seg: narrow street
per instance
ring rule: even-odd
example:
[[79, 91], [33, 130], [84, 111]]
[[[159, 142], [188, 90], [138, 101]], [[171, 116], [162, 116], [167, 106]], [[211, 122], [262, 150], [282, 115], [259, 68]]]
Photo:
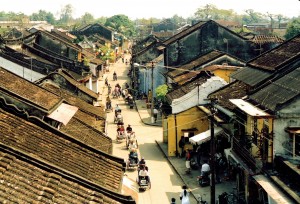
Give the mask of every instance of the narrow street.
[[[139, 148], [138, 149], [139, 158], [144, 157], [149, 170], [151, 181], [151, 189], [144, 192], [140, 192], [138, 202], [140, 204], [148, 204], [169, 203], [172, 197], [176, 198], [177, 203], [179, 203], [179, 196], [183, 183], [161, 151], [155, 141], [162, 141], [162, 127], [152, 126], [146, 125], [142, 123], [139, 113], [136, 109], [130, 109], [122, 97], [112, 99], [112, 107], [115, 107], [117, 103], [121, 107], [125, 129], [129, 123], [130, 124], [137, 136]], [[127, 161], [129, 152], [125, 147], [125, 141], [117, 144], [115, 140], [117, 132], [116, 131], [117, 127], [114, 121], [114, 112], [107, 113], [107, 133], [113, 140], [113, 155], [123, 158]], [[120, 60], [112, 65], [107, 73], [108, 81], [113, 90], [115, 86], [118, 82], [122, 87], [128, 80], [127, 74], [129, 69], [129, 65], [126, 65]], [[135, 181], [137, 177], [137, 170], [133, 171], [126, 171], [125, 173], [128, 177], [130, 179]], [[103, 101], [104, 105], [107, 95], [107, 89], [104, 85], [103, 92]], [[115, 70], [118, 76], [118, 81], [113, 81], [113, 73]], [[196, 203], [192, 196], [190, 196], [191, 204]], [[129, 61], [130, 55], [125, 55], [125, 56]]]

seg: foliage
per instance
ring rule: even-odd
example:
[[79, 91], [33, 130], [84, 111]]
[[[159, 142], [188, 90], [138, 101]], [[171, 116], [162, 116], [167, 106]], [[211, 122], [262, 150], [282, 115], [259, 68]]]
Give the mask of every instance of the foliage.
[[103, 46], [98, 50], [97, 51], [99, 54], [99, 58], [104, 61], [107, 60], [111, 61], [109, 62], [114, 62], [115, 58], [115, 52], [112, 50], [107, 46]]
[[287, 29], [286, 33], [284, 37], [287, 39], [289, 39], [296, 36], [296, 35], [300, 34], [300, 18], [296, 19], [293, 20], [293, 21], [289, 23]]
[[37, 13], [33, 13], [29, 16], [30, 20], [35, 21], [46, 21], [50, 24], [55, 24], [55, 19], [54, 15], [50, 12], [47, 12], [43, 10], [39, 10]]
[[113, 29], [119, 33], [120, 33], [126, 36], [127, 37], [133, 36], [135, 31], [134, 29], [134, 25], [132, 21], [126, 16], [121, 14], [122, 15], [115, 15], [107, 19], [104, 25]]
[[229, 20], [233, 20], [233, 18], [237, 15], [233, 10], [229, 10], [219, 9], [214, 5], [212, 4], [208, 4], [204, 6], [197, 9], [196, 13], [195, 11], [195, 16], [200, 19], [209, 20], [207, 19], [218, 20], [225, 19]]
[[158, 86], [155, 90], [155, 91], [157, 98], [163, 101], [165, 100], [165, 97], [168, 91], [168, 86], [165, 84]]
[[97, 18], [95, 21], [95, 23], [100, 23], [98, 24], [104, 25], [107, 19], [107, 17], [99, 17], [101, 18]]
[[71, 4], [68, 4], [64, 6], [61, 10], [60, 15], [60, 20], [59, 18], [60, 23], [62, 23], [68, 25], [70, 24], [73, 19], [72, 14], [73, 16], [73, 8]]
[[81, 21], [83, 25], [87, 25], [93, 23], [95, 20], [92, 14], [91, 14], [87, 12], [82, 16], [81, 17]]

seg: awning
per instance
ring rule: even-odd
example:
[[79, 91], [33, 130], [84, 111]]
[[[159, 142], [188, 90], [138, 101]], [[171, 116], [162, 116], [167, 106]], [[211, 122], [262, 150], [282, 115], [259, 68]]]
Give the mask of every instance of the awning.
[[270, 116], [269, 114], [258, 108], [250, 103], [247, 102], [242, 99], [229, 99], [229, 101], [249, 115], [252, 116], [258, 116], [262, 117], [266, 116]]
[[267, 193], [270, 198], [271, 198], [273, 202], [270, 203], [286, 204], [284, 203], [288, 204], [295, 203], [290, 199], [274, 184], [272, 182], [270, 179], [263, 175], [255, 175], [257, 176], [252, 176]]
[[[190, 138], [189, 137], [189, 142], [194, 145], [198, 145], [203, 143], [209, 141], [211, 136], [211, 129], [210, 129], [206, 131], [196, 135]], [[223, 129], [219, 127], [215, 127], [214, 129], [214, 133], [215, 135], [219, 134], [222, 130]]]
[[50, 114], [46, 117], [48, 117], [55, 120], [60, 122], [64, 124], [64, 125], [68, 125], [67, 124], [75, 114], [77, 112], [78, 108], [78, 107], [73, 106], [63, 103], [60, 106]]

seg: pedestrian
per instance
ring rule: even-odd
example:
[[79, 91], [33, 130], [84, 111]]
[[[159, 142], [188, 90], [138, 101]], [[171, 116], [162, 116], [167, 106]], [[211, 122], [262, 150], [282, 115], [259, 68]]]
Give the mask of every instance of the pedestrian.
[[171, 204], [176, 204], [176, 199], [175, 198], [171, 198]]
[[182, 190], [183, 189], [181, 193], [180, 192], [180, 196], [181, 204], [190, 204], [189, 196], [189, 192], [187, 190], [187, 186], [183, 185], [185, 186], [182, 186]]
[[158, 114], [158, 110], [155, 108], [154, 107], [153, 112], [154, 121], [156, 124]]
[[185, 142], [184, 136], [181, 136], [181, 139], [179, 141], [179, 146], [181, 149], [180, 157], [182, 158], [184, 154], [184, 150]]
[[190, 173], [191, 169], [190, 170], [191, 167], [190, 163], [191, 165], [191, 154], [188, 148], [186, 148], [186, 168], [187, 168], [186, 172], [189, 173]]

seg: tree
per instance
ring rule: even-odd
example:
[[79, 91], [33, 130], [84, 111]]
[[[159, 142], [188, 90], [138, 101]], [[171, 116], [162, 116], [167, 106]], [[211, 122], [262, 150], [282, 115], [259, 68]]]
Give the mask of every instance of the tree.
[[46, 21], [50, 24], [55, 24], [55, 19], [54, 15], [50, 12], [46, 12], [45, 10], [39, 10], [38, 13], [32, 13], [30, 16], [30, 20], [35, 21]]
[[61, 11], [60, 16], [60, 21], [61, 23], [69, 25], [73, 19], [72, 14], [73, 16], [73, 8], [71, 4], [68, 4], [64, 6]]
[[211, 19], [213, 11], [217, 8], [215, 5], [211, 4], [206, 4], [205, 6], [198, 8], [196, 12], [195, 11], [195, 16], [198, 18], [207, 20], [210, 19]]
[[296, 19], [292, 20], [293, 21], [289, 23], [287, 28], [286, 33], [284, 37], [287, 39], [289, 39], [296, 36], [296, 35], [300, 34], [300, 18]]
[[157, 98], [163, 101], [165, 100], [165, 97], [168, 91], [168, 86], [165, 84], [158, 86], [155, 90], [155, 91]]
[[134, 23], [125, 15], [119, 14], [121, 15], [115, 15], [107, 19], [105, 23], [105, 26], [109, 27], [124, 35], [128, 37], [133, 36], [135, 32], [134, 25]]
[[86, 25], [94, 22], [95, 20], [92, 14], [88, 13], [87, 11], [82, 17], [81, 15], [81, 21], [83, 25]]
[[210, 19], [215, 20], [227, 19], [228, 20], [232, 20], [238, 15], [232, 10], [218, 9], [215, 5], [209, 4], [208, 4], [204, 6], [199, 8], [195, 13], [195, 16], [198, 18], [206, 20]]

